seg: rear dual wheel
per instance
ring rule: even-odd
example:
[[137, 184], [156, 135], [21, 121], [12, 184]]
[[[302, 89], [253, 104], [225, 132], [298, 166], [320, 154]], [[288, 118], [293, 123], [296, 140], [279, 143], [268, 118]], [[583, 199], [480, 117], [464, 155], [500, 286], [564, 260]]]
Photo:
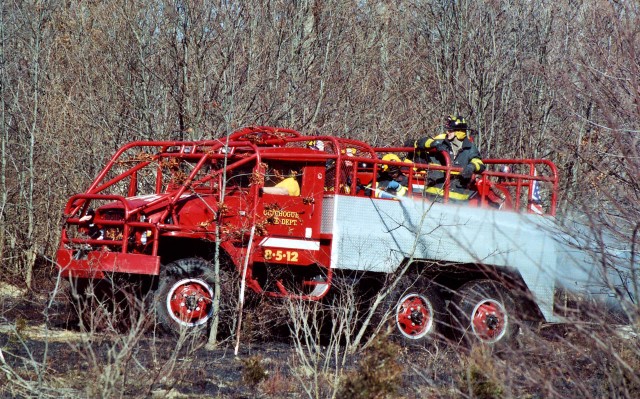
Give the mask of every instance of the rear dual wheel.
[[442, 330], [445, 318], [444, 303], [440, 292], [431, 280], [423, 278], [417, 278], [404, 277], [395, 292], [385, 302], [383, 309], [387, 320], [391, 321], [393, 327], [392, 334], [400, 343], [413, 346], [424, 346], [436, 342], [442, 338]]
[[508, 345], [513, 342], [519, 329], [515, 319], [516, 307], [512, 296], [502, 284], [491, 280], [470, 281], [457, 290], [449, 306], [455, 331], [463, 343], [470, 345], [478, 342], [493, 345]]

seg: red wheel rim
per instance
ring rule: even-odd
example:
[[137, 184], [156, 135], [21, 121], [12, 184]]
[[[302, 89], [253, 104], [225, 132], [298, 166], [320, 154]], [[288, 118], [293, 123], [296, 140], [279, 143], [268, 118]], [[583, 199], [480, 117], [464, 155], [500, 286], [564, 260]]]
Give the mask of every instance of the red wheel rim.
[[396, 326], [403, 336], [410, 339], [419, 339], [424, 337], [432, 330], [433, 324], [433, 308], [430, 302], [424, 296], [416, 294], [408, 294], [399, 301], [396, 311]]
[[473, 311], [471, 324], [473, 331], [477, 338], [485, 342], [490, 343], [496, 342], [504, 336], [507, 330], [508, 320], [506, 310], [500, 302], [493, 300], [484, 300], [477, 304]]
[[213, 292], [210, 286], [205, 281], [198, 279], [183, 279], [174, 284], [169, 291], [167, 296], [166, 303], [168, 312], [172, 319], [182, 326], [195, 326], [205, 323], [211, 315], [212, 311], [212, 304]]

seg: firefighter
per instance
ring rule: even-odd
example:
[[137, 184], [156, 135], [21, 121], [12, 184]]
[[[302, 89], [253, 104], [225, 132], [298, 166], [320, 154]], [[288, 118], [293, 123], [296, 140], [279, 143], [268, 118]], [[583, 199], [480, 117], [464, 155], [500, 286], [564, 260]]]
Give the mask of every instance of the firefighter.
[[296, 172], [292, 171], [289, 176], [283, 176], [278, 170], [274, 170], [275, 177], [280, 180], [278, 183], [271, 187], [263, 187], [262, 190], [265, 193], [270, 194], [283, 195], [296, 196], [300, 196], [300, 186], [296, 178], [297, 174]]
[[423, 148], [421, 149], [417, 147], [415, 139], [409, 139], [404, 142], [404, 147], [412, 148], [412, 151], [407, 152], [404, 161], [414, 163], [430, 163], [429, 155], [427, 150]]
[[[408, 178], [402, 171], [400, 166], [396, 165], [381, 164], [376, 180], [375, 195], [378, 198], [384, 198], [389, 199], [401, 197], [407, 194]], [[383, 161], [392, 162], [403, 162], [396, 154], [386, 154], [382, 159]], [[370, 184], [365, 190], [365, 195], [371, 195], [373, 191]]]
[[340, 182], [340, 193], [347, 194], [351, 194], [351, 187], [353, 180], [354, 166], [354, 162], [348, 158], [355, 157], [356, 152], [355, 148], [348, 147], [341, 150], [341, 154], [346, 156], [342, 158], [342, 162]]
[[[428, 151], [429, 158], [427, 163], [445, 165], [442, 153], [446, 151], [451, 161], [451, 166], [462, 168], [462, 172], [452, 171], [451, 176], [449, 196], [450, 200], [466, 201], [476, 194], [476, 190], [469, 187], [473, 174], [483, 172], [486, 168], [482, 161], [480, 154], [477, 148], [467, 135], [468, 128], [466, 120], [458, 115], [450, 115], [445, 122], [445, 128], [446, 132], [432, 137], [421, 138], [414, 143], [415, 153], [420, 153], [426, 150], [434, 150], [438, 152]], [[443, 191], [446, 174], [441, 170], [430, 170], [428, 176], [425, 191], [428, 195], [443, 196]]]

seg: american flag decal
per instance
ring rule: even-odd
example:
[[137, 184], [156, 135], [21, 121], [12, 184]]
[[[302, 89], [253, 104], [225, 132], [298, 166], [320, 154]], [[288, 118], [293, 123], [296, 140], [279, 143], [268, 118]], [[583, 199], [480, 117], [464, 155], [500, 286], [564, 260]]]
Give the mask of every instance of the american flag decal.
[[[532, 190], [531, 201], [530, 199], [529, 209], [531, 213], [540, 214], [544, 214], [544, 211], [541, 205], [540, 185], [538, 180], [533, 180], [531, 188]], [[537, 171], [534, 167], [534, 176], [537, 176]]]

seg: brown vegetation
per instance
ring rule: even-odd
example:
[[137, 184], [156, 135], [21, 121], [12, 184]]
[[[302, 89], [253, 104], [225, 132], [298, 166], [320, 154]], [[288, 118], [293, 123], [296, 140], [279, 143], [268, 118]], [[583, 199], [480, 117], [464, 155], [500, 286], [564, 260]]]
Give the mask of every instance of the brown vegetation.
[[[540, 331], [523, 335], [520, 347], [505, 355], [478, 350], [465, 355], [454, 346], [416, 351], [397, 349], [397, 364], [404, 366], [376, 372], [389, 348], [377, 347], [377, 354], [350, 355], [355, 349], [344, 345], [345, 330], [336, 331], [327, 347], [308, 345], [316, 340], [314, 329], [293, 325], [292, 330], [306, 335], [285, 348], [269, 342], [275, 354], [263, 351], [265, 344], [247, 345], [238, 361], [225, 348], [206, 353], [187, 340], [169, 343], [148, 334], [144, 318], [128, 334], [91, 336], [78, 343], [64, 344], [29, 338], [29, 328], [53, 320], [59, 292], [52, 260], [57, 244], [63, 206], [70, 194], [83, 191], [116, 147], [132, 140], [210, 138], [246, 125], [277, 125], [306, 132], [362, 139], [374, 145], [394, 145], [438, 130], [445, 115], [459, 111], [478, 132], [476, 141], [483, 155], [504, 158], [549, 158], [560, 168], [562, 187], [559, 218], [586, 226], [582, 233], [604, 268], [635, 265], [640, 237], [640, 31], [638, 6], [633, 2], [590, 0], [580, 2], [364, 1], [115, 1], [107, 2], [27, 0], [0, 4], [0, 279], [27, 290], [20, 299], [0, 298], [0, 396], [101, 397], [195, 395], [289, 397], [347, 397], [364, 383], [372, 389], [370, 397], [638, 397], [640, 347], [636, 338], [619, 338], [611, 326], [584, 327], [577, 323], [563, 331]], [[279, 310], [295, 315], [303, 305], [290, 304]], [[639, 310], [632, 302], [625, 311], [635, 321]], [[374, 391], [366, 377], [387, 385]], [[612, 234], [618, 247], [601, 238]], [[637, 333], [637, 321], [629, 331]]]

